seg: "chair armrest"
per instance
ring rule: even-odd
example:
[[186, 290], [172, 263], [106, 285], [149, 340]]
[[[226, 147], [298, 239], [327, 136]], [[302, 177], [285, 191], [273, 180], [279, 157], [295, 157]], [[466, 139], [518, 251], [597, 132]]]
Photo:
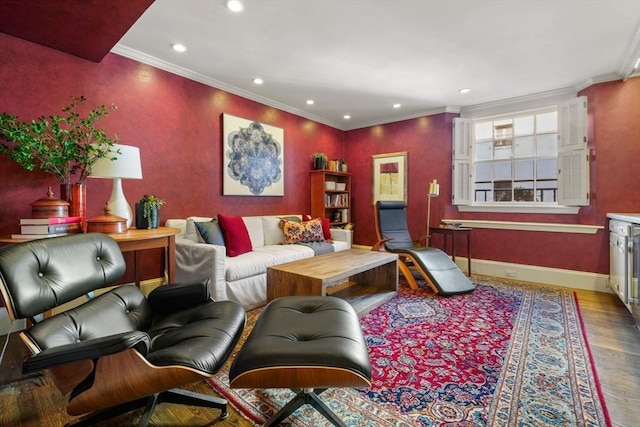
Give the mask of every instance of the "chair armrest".
[[226, 262], [226, 248], [222, 246], [194, 242], [187, 239], [176, 239], [176, 282], [181, 283], [191, 283], [199, 281], [205, 278], [210, 278], [212, 282], [211, 293], [214, 300], [223, 300], [227, 299], [225, 284]]
[[161, 286], [153, 290], [147, 298], [154, 314], [167, 314], [212, 301], [209, 289], [211, 282], [209, 277], [197, 283], [174, 283]]
[[380, 240], [375, 243], [374, 244], [371, 249], [373, 251], [381, 251], [386, 247], [384, 246], [386, 242], [392, 240], [392, 238], [385, 238], [381, 240]]
[[122, 333], [108, 336], [60, 346], [47, 349], [26, 359], [22, 366], [23, 374], [38, 371], [56, 366], [88, 359], [95, 359], [104, 356], [117, 353], [130, 348], [136, 348], [141, 354], [146, 355], [150, 344], [150, 338], [145, 332], [139, 331], [129, 331]]

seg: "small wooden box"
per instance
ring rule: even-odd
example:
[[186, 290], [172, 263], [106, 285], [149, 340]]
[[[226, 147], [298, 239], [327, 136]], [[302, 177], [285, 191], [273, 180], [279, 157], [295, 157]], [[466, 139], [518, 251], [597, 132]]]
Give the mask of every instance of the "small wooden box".
[[87, 221], [87, 232], [97, 232], [107, 234], [119, 234], [127, 232], [126, 218], [110, 214], [108, 208], [105, 208], [105, 213], [92, 218]]
[[63, 200], [53, 197], [53, 192], [49, 186], [47, 196], [39, 199], [31, 203], [31, 218], [37, 219], [38, 218], [53, 218], [68, 217], [69, 207], [69, 203]]

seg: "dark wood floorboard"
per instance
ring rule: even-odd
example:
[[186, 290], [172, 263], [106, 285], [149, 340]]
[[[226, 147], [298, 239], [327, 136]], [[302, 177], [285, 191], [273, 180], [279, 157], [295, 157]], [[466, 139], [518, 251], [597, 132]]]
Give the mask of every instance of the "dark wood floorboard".
[[[640, 425], [640, 334], [630, 314], [615, 295], [586, 291], [576, 290], [587, 335], [613, 425], [617, 427], [636, 427]], [[61, 426], [74, 419], [67, 415], [64, 409], [64, 399], [48, 379], [39, 375], [27, 377], [20, 376], [20, 361], [28, 353], [14, 333], [0, 370], [0, 426], [24, 427], [39, 426]], [[168, 404], [160, 404], [151, 419], [152, 426], [236, 426], [247, 427], [252, 425], [229, 406], [230, 416], [224, 420], [219, 420], [219, 411], [211, 409]], [[100, 424], [104, 426], [136, 425], [141, 412], [140, 410]], [[215, 394], [205, 382], [190, 385], [190, 390], [207, 394]]]

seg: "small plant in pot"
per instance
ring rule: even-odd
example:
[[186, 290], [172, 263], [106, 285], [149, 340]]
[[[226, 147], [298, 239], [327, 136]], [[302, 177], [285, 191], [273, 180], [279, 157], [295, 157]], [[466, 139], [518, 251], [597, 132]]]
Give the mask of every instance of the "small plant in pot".
[[152, 194], [145, 194], [136, 205], [136, 229], [154, 229], [159, 227], [159, 212], [160, 208], [165, 202], [165, 201]]
[[314, 164], [314, 166], [313, 164], [315, 170], [323, 170], [326, 168], [327, 162], [327, 157], [324, 153], [320, 152], [316, 152], [311, 155], [311, 159], [313, 160]]

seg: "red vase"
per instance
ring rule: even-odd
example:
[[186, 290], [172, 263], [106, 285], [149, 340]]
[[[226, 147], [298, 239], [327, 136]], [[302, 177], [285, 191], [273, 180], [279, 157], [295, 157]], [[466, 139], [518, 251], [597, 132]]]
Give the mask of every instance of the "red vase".
[[86, 186], [83, 184], [72, 184], [71, 187], [71, 196], [69, 202], [69, 215], [81, 217], [81, 227], [83, 231], [86, 231]]

